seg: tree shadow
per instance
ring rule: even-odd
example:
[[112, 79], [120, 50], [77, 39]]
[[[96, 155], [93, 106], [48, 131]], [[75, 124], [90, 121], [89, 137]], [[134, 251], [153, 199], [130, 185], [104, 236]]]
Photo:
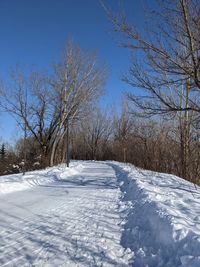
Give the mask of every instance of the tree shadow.
[[[98, 247], [99, 241], [96, 247], [95, 240], [88, 241], [84, 238], [88, 237], [84, 233], [84, 228], [77, 226], [83, 222], [79, 221], [75, 221], [74, 228], [67, 229], [67, 222], [72, 218], [58, 213], [51, 216], [45, 215], [37, 215], [35, 221], [27, 220], [23, 220], [15, 216], [14, 217], [16, 223], [10, 224], [1, 223], [0, 248], [0, 266], [46, 266], [63, 266], [63, 264], [68, 264], [65, 266], [96, 266], [100, 264], [107, 264], [110, 266], [119, 266], [117, 261], [107, 255], [105, 248]], [[6, 217], [10, 216], [12, 221], [13, 217], [10, 213], [0, 212]], [[93, 237], [98, 241], [98, 235]]]
[[[93, 175], [84, 176], [76, 175], [63, 179], [59, 179], [55, 174], [53, 178], [54, 182], [49, 184], [38, 184], [37, 190], [33, 188], [22, 193], [27, 195], [31, 191], [33, 195], [41, 189], [40, 193], [47, 194], [48, 197], [52, 196], [52, 201], [58, 201], [59, 205], [62, 203], [62, 207], [51, 213], [39, 212], [38, 213], [31, 209], [31, 204], [27, 206], [20, 205], [14, 198], [19, 194], [13, 194], [3, 200], [8, 202], [5, 206], [12, 206], [12, 210], [0, 210], [1, 218], [0, 223], [0, 266], [65, 266], [98, 266], [118, 266], [122, 267], [128, 265], [120, 264], [120, 260], [113, 255], [112, 246], [108, 247], [110, 243], [116, 243], [115, 236], [116, 229], [115, 220], [117, 211], [107, 210], [113, 203], [112, 197], [108, 197], [110, 192], [117, 187], [115, 181], [113, 183], [113, 176], [106, 175], [108, 176], [100, 175], [95, 180]], [[88, 194], [90, 194], [91, 208], [88, 205], [86, 210], [84, 204], [77, 200], [78, 193], [87, 195], [87, 189], [92, 189]], [[96, 196], [96, 189], [109, 190], [104, 194]], [[77, 196], [70, 198], [71, 194], [70, 189], [75, 189]], [[73, 204], [77, 205], [78, 213], [73, 216], [74, 211]], [[105, 210], [101, 204], [105, 199], [105, 194], [107, 198]], [[13, 213], [13, 209], [20, 209], [20, 216], [15, 215], [19, 213]], [[98, 176], [99, 169], [94, 170]], [[29, 215], [23, 218], [23, 214]], [[73, 203], [71, 208], [69, 203]], [[36, 200], [38, 195], [35, 195]], [[105, 243], [105, 238], [108, 243]]]
[[[86, 187], [98, 189], [113, 189], [118, 188], [113, 180], [113, 177], [98, 177], [97, 175], [97, 179], [88, 178], [88, 175], [84, 176], [79, 175], [75, 175], [68, 177], [65, 179], [58, 179], [56, 175], [54, 177], [54, 182], [47, 184], [41, 184], [38, 186], [47, 187], [54, 187], [61, 188], [65, 187], [66, 188]], [[95, 175], [91, 176], [94, 177], [94, 176]]]

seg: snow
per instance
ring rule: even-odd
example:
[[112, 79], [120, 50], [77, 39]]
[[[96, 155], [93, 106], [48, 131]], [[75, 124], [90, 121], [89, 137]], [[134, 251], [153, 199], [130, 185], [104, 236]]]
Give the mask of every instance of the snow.
[[114, 162], [98, 162], [74, 161], [68, 170], [64, 165], [40, 171], [30, 172], [25, 175], [18, 174], [0, 177], [0, 266], [94, 266], [173, 267], [179, 266], [184, 267], [200, 267], [200, 188], [178, 177], [171, 175], [142, 170], [130, 165]]
[[124, 228], [124, 232], [122, 236], [122, 242], [124, 247], [129, 247], [134, 253], [134, 266], [140, 266], [157, 267], [161, 266], [165, 267], [170, 266], [195, 267], [200, 266], [200, 188], [187, 181], [173, 175], [153, 172], [140, 169], [133, 166], [113, 162], [112, 166], [116, 171], [121, 188], [123, 192], [122, 202], [128, 215]]
[[[113, 168], [102, 163], [81, 163], [69, 170], [70, 176], [67, 168], [59, 169], [55, 168], [36, 173], [34, 179], [34, 173], [27, 174], [31, 181], [37, 180], [38, 186], [34, 186], [26, 190], [5, 194], [0, 197], [0, 266], [92, 266], [128, 266], [128, 262], [132, 257], [132, 253], [130, 249], [125, 249], [120, 243], [122, 230], [121, 225], [122, 219], [118, 210], [118, 205], [121, 194]], [[43, 179], [43, 175], [46, 180], [41, 182], [39, 178]], [[47, 171], [50, 177], [48, 182]], [[56, 177], [53, 182], [53, 173]]]
[[47, 184], [62, 179], [62, 177], [67, 178], [65, 177], [71, 176], [81, 171], [82, 167], [82, 164], [74, 161], [71, 165], [71, 169], [66, 169], [65, 165], [61, 165], [56, 167], [50, 168], [46, 168], [48, 169], [38, 171], [28, 172], [23, 175], [22, 173], [9, 175], [1, 176], [0, 179], [0, 194], [11, 193], [15, 191], [19, 191], [23, 190], [28, 189], [34, 186]]

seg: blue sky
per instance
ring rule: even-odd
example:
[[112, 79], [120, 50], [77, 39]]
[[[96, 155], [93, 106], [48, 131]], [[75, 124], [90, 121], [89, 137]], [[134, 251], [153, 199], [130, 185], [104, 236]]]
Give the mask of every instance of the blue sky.
[[[72, 38], [76, 42], [84, 49], [96, 50], [99, 54], [99, 58], [107, 63], [111, 70], [111, 74], [106, 85], [106, 94], [101, 101], [101, 105], [119, 105], [123, 92], [127, 90], [128, 86], [120, 81], [121, 74], [128, 69], [129, 61], [129, 51], [118, 47], [117, 42], [117, 35], [113, 33], [112, 28], [98, 0], [0, 0], [0, 35], [1, 39], [0, 46], [0, 77], [7, 78], [9, 70], [19, 64], [24, 68], [28, 68], [33, 65], [42, 69], [48, 69], [53, 61], [58, 60], [68, 38]], [[14, 122], [9, 116], [2, 114], [0, 117], [1, 128], [0, 126], [0, 135], [5, 140], [11, 140], [15, 137], [17, 129]], [[138, 22], [143, 22], [142, 0], [125, 0], [125, 7], [128, 13], [129, 17]], [[120, 1], [116, 0], [108, 0], [104, 2], [113, 10], [118, 9]]]

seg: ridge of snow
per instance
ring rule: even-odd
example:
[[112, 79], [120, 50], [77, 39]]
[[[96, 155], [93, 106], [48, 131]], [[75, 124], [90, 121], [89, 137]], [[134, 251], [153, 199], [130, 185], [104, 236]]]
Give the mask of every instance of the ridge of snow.
[[121, 210], [127, 214], [127, 218], [124, 222], [124, 231], [122, 237], [122, 243], [125, 248], [130, 248], [134, 253], [134, 262], [133, 266], [142, 267], [146, 266], [151, 267], [170, 267], [174, 266], [189, 267], [200, 267], [200, 187], [195, 186], [191, 183], [173, 175], [153, 172], [140, 169], [130, 165], [114, 162], [109, 163], [115, 169], [122, 192], [121, 205]]
[[44, 185], [50, 183], [55, 182], [55, 181], [64, 179], [67, 177], [75, 175], [80, 172], [84, 167], [83, 168], [83, 163], [75, 161], [72, 161], [69, 168], [66, 167], [66, 164], [62, 164], [58, 166], [53, 167], [49, 167], [43, 170], [34, 171], [26, 172], [24, 176], [22, 173], [2, 176], [0, 178], [0, 195], [3, 194], [11, 193], [15, 191], [20, 191], [28, 189], [34, 186], [40, 185]]

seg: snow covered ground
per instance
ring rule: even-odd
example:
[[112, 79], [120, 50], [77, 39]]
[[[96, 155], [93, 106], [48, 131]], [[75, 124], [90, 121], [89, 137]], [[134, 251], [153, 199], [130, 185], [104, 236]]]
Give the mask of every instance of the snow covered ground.
[[66, 169], [65, 165], [61, 165], [58, 167], [47, 168], [47, 169], [38, 171], [28, 172], [24, 175], [22, 173], [10, 175], [0, 176], [0, 195], [5, 193], [9, 193], [11, 192], [24, 190], [30, 188], [34, 186], [47, 184], [58, 180], [62, 180], [62, 178], [66, 179], [66, 177], [73, 175], [80, 172], [82, 168], [82, 164], [79, 162], [75, 162], [75, 161], [70, 164], [70, 169]]
[[45, 170], [27, 173], [24, 177], [20, 174], [0, 177], [0, 266], [95, 266], [172, 267], [200, 267], [200, 188], [172, 175], [156, 173], [139, 169], [133, 166], [115, 162], [72, 162], [70, 170], [63, 166], [51, 168]]
[[133, 266], [140, 267], [174, 267], [178, 266], [185, 267], [200, 267], [200, 188], [180, 178], [173, 175], [165, 174], [142, 170], [133, 166], [114, 163], [112, 165], [115, 170], [121, 189], [123, 193], [122, 198], [127, 215], [126, 221], [124, 223], [124, 230], [121, 242], [124, 247], [130, 248], [134, 253], [134, 262]]

